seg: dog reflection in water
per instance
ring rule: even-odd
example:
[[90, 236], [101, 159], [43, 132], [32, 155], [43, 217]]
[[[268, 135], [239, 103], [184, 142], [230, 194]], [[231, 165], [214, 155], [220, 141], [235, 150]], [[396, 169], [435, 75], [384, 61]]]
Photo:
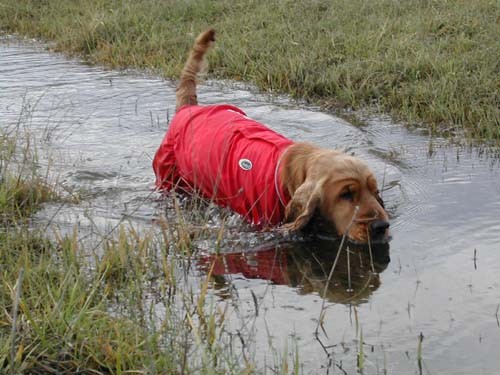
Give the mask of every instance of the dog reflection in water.
[[[248, 279], [263, 279], [279, 285], [288, 285], [297, 289], [300, 294], [317, 293], [332, 302], [343, 303], [360, 303], [365, 302], [372, 292], [380, 286], [380, 279], [379, 275], [387, 266], [390, 260], [388, 244], [378, 244], [369, 248], [365, 246], [357, 246], [350, 243], [342, 248], [339, 253], [340, 242], [324, 241], [315, 240], [314, 242], [290, 242], [265, 246], [244, 252], [202, 256], [199, 261], [201, 269], [207, 273], [211, 271], [211, 277], [214, 284], [214, 288], [220, 291], [219, 295], [223, 296], [230, 285], [231, 275], [239, 274]], [[328, 282], [330, 272], [338, 255], [338, 259], [330, 281]]]

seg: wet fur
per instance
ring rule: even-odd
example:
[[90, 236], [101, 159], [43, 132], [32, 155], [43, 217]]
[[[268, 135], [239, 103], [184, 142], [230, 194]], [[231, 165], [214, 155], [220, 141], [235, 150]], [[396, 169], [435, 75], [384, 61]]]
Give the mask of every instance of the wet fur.
[[[285, 210], [285, 229], [294, 231], [304, 229], [316, 213], [334, 226], [339, 235], [347, 235], [350, 239], [366, 243], [370, 236], [370, 224], [376, 221], [387, 222], [388, 218], [378, 191], [377, 182], [373, 174], [366, 164], [359, 159], [338, 151], [323, 149], [309, 143], [295, 143], [287, 149], [283, 157], [280, 179], [291, 198]], [[204, 57], [215, 41], [215, 30], [209, 29], [197, 37], [182, 72], [176, 94], [176, 111], [185, 105], [197, 105], [196, 84], [197, 75], [204, 67]], [[383, 237], [388, 237], [388, 230], [384, 227]]]

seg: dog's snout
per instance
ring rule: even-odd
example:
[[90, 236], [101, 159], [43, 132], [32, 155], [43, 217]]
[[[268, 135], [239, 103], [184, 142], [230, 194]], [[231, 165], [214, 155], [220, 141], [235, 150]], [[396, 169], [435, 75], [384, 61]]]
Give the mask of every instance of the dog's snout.
[[371, 237], [373, 238], [377, 238], [381, 237], [385, 235], [387, 229], [389, 228], [390, 224], [388, 221], [382, 220], [374, 220], [370, 225]]

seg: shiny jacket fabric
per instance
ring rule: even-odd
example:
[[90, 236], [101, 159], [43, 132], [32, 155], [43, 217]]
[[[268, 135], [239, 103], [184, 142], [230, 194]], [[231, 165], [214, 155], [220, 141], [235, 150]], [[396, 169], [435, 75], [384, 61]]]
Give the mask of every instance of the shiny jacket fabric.
[[279, 180], [278, 165], [281, 155], [293, 142], [262, 124], [247, 117], [244, 112], [236, 107], [228, 105], [215, 105], [213, 106], [184, 106], [176, 114], [171, 123], [167, 133], [153, 160], [153, 168], [156, 175], [156, 186], [160, 189], [170, 190], [176, 188], [191, 192], [195, 191], [222, 206], [226, 206], [243, 216], [251, 223], [264, 226], [269, 224], [274, 225], [283, 221], [284, 205], [290, 200], [283, 190]]

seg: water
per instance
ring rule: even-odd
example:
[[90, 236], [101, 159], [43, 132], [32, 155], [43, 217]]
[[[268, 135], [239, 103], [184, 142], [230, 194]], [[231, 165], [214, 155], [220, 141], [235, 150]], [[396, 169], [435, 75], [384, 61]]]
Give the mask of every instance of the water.
[[[256, 358], [263, 366], [270, 340], [278, 350], [297, 344], [303, 371], [310, 373], [335, 373], [356, 373], [356, 357], [361, 329], [363, 334], [366, 373], [418, 374], [417, 354], [418, 336], [423, 333], [423, 373], [495, 374], [499, 367], [500, 327], [497, 314], [500, 301], [500, 257], [500, 173], [498, 153], [473, 147], [454, 146], [439, 138], [430, 138], [421, 130], [410, 131], [386, 118], [367, 118], [364, 125], [354, 126], [343, 120], [315, 109], [295, 105], [284, 98], [269, 98], [231, 83], [209, 82], [200, 87], [199, 103], [230, 103], [240, 107], [250, 116], [297, 141], [309, 141], [328, 148], [340, 148], [364, 158], [386, 188], [383, 195], [391, 217], [392, 242], [389, 249], [374, 249], [374, 275], [369, 257], [355, 249], [350, 253], [351, 285], [347, 283], [347, 256], [340, 257], [331, 288], [324, 292], [325, 279], [334, 260], [336, 244], [329, 241], [285, 240], [272, 233], [255, 233], [233, 216], [229, 218], [232, 225], [222, 243], [224, 257], [217, 260], [212, 293], [220, 304], [234, 301], [230, 326], [236, 329], [241, 322], [251, 320]], [[19, 123], [34, 136], [42, 171], [48, 169], [59, 185], [80, 198], [79, 202], [48, 205], [36, 218], [38, 225], [70, 231], [76, 224], [83, 236], [102, 235], [124, 221], [139, 227], [151, 228], [169, 205], [153, 189], [151, 161], [174, 111], [174, 84], [160, 79], [131, 72], [123, 73], [90, 66], [47, 52], [35, 44], [5, 39], [0, 45], [0, 126], [13, 128]], [[210, 236], [195, 243], [201, 255], [198, 268], [202, 272], [213, 259], [214, 240]], [[225, 213], [213, 208], [206, 208], [214, 228]], [[322, 307], [325, 313], [317, 339], [315, 335]]]

